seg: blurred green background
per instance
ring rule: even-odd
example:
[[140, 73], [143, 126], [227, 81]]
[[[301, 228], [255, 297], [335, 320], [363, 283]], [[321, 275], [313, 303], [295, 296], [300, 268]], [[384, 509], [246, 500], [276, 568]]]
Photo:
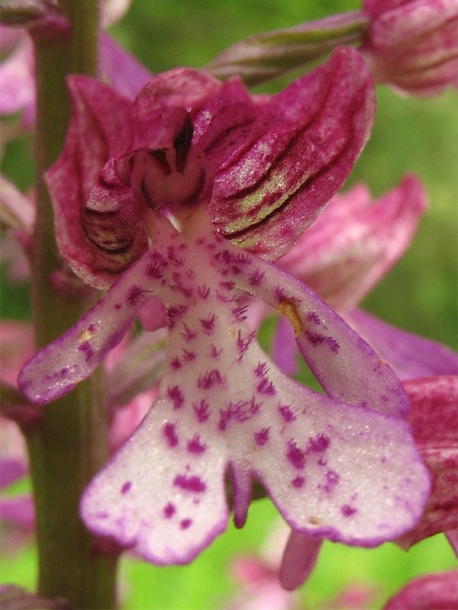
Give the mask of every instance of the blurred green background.
[[[421, 100], [400, 97], [381, 86], [378, 91], [378, 112], [373, 135], [346, 186], [365, 181], [377, 196], [396, 185], [406, 171], [417, 173], [426, 184], [431, 206], [424, 216], [414, 243], [402, 260], [364, 302], [365, 308], [391, 323], [456, 348], [458, 340], [457, 293], [458, 180], [458, 110], [456, 92], [448, 92], [437, 99]], [[205, 0], [156, 2], [148, 0], [134, 0], [126, 17], [110, 32], [154, 73], [181, 65], [199, 67], [211, 60], [223, 48], [249, 35], [270, 29], [292, 26], [300, 22], [359, 7], [359, 3], [348, 0], [311, 1], [299, 3], [294, 0]], [[231, 563], [236, 554], [254, 553], [265, 541], [278, 515], [269, 500], [261, 500], [252, 505], [247, 525], [238, 532], [232, 526], [189, 567], [158, 568], [127, 558], [122, 561], [120, 589], [125, 608], [131, 610], [208, 610], [224, 607], [238, 586], [231, 573]], [[421, 543], [406, 553], [390, 544], [371, 550], [356, 549], [326, 542], [311, 580], [301, 589], [302, 606], [313, 609], [330, 607], [330, 601], [345, 585], [362, 583], [374, 587], [374, 597], [367, 609], [380, 608], [384, 600], [415, 574], [455, 567], [456, 561], [444, 537], [438, 536]], [[7, 145], [1, 170], [24, 189], [32, 183], [33, 171], [29, 139], [25, 136]], [[36, 579], [35, 552], [31, 545], [12, 557], [2, 556], [0, 582], [13, 582], [33, 588]], [[27, 285], [11, 286], [2, 273], [1, 308], [3, 317], [25, 319], [29, 313]], [[279, 84], [271, 83], [269, 90], [274, 91]]]

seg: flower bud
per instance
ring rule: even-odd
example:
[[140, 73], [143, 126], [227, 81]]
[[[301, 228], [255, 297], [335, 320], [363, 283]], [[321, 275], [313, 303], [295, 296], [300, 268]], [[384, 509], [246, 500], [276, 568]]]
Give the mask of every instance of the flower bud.
[[400, 92], [423, 97], [439, 94], [448, 86], [458, 87], [458, 1], [452, 0], [365, 0], [364, 9], [371, 22], [368, 34], [361, 49], [372, 70], [377, 82], [388, 84]]

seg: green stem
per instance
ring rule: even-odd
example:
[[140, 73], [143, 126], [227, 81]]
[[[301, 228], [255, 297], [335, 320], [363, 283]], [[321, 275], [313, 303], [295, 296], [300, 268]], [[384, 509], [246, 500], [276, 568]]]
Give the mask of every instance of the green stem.
[[[85, 486], [108, 458], [108, 443], [107, 425], [100, 375], [80, 384], [71, 394], [45, 407], [42, 423], [25, 430], [30, 460], [36, 510], [39, 565], [39, 593], [48, 598], [63, 598], [71, 609], [113, 609], [116, 605], [116, 555], [104, 554], [97, 549], [94, 540], [86, 530], [79, 516], [78, 504]], [[44, 172], [56, 159], [61, 152], [70, 115], [70, 104], [65, 80], [68, 73], [96, 74], [97, 56], [98, 16], [96, 0], [66, 0], [63, 9], [72, 26], [72, 35], [37, 32], [34, 37], [35, 47], [37, 102], [37, 124], [35, 145], [37, 218], [34, 239], [31, 288], [33, 313], [37, 347], [42, 347], [66, 331], [82, 315], [84, 306], [80, 298], [55, 289], [50, 281], [51, 273], [62, 265], [55, 241], [51, 203], [43, 177]]]

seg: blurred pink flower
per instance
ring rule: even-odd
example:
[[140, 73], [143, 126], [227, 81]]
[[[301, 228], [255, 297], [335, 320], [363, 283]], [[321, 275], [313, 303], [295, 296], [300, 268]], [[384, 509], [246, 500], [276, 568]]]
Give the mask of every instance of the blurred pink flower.
[[[46, 29], [51, 32], [67, 26], [55, 7], [51, 5], [49, 17], [43, 16], [35, 23], [31, 23], [29, 29], [0, 26], [0, 50], [7, 55], [0, 64], [0, 116], [21, 113], [23, 128], [30, 129], [35, 121], [35, 73], [34, 54], [32, 38], [36, 27], [41, 32]], [[151, 78], [151, 74], [141, 63], [118, 44], [102, 30], [100, 34], [99, 47], [99, 64], [100, 76], [106, 79], [124, 95], [133, 98], [147, 81]], [[101, 27], [108, 27], [121, 18], [130, 5], [131, 0], [105, 0], [101, 5]]]
[[454, 571], [434, 573], [421, 576], [414, 579], [392, 597], [391, 597], [382, 610], [456, 610], [458, 607], [458, 570], [452, 570]]
[[365, 0], [363, 6], [370, 22], [369, 30], [361, 49], [372, 70], [376, 81], [387, 84], [400, 92], [418, 96], [427, 96], [438, 95], [448, 86], [458, 87], [458, 0]]

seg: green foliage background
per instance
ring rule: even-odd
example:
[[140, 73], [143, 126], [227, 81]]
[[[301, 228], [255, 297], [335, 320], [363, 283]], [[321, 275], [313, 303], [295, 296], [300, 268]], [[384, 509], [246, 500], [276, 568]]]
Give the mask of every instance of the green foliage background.
[[[391, 323], [457, 348], [457, 291], [458, 113], [456, 93], [450, 91], [438, 98], [423, 100], [399, 97], [384, 87], [379, 87], [377, 119], [372, 137], [356, 166], [347, 186], [359, 181], [367, 182], [376, 196], [396, 185], [406, 171], [416, 172], [425, 183], [430, 199], [430, 208], [425, 214], [412, 247], [396, 267], [366, 299], [365, 308]], [[303, 1], [287, 0], [205, 0], [156, 2], [152, 0], [134, 0], [126, 18], [111, 29], [111, 33], [154, 73], [181, 65], [200, 67], [226, 46], [254, 33], [294, 25], [300, 22], [360, 7], [354, 0]], [[257, 552], [279, 517], [269, 500], [261, 500], [252, 505], [247, 525], [239, 532], [232, 527], [191, 565], [186, 567], [156, 568], [127, 557], [122, 561], [120, 592], [126, 610], [210, 610], [222, 607], [237, 589], [230, 567], [234, 555]], [[371, 550], [354, 549], [325, 542], [315, 573], [301, 591], [304, 608], [329, 608], [330, 600], [343, 586], [361, 583], [374, 587], [374, 597], [367, 608], [379, 608], [389, 595], [416, 574], [455, 567], [456, 561], [443, 535], [421, 542], [407, 553], [390, 544]], [[25, 190], [33, 179], [29, 139], [25, 136], [7, 146], [1, 170]], [[34, 588], [36, 574], [34, 548], [28, 546], [13, 557], [2, 554], [0, 582], [14, 582]], [[1, 317], [21, 319], [28, 317], [27, 286], [11, 286], [2, 274], [1, 293]], [[268, 85], [271, 92], [286, 81]]]

